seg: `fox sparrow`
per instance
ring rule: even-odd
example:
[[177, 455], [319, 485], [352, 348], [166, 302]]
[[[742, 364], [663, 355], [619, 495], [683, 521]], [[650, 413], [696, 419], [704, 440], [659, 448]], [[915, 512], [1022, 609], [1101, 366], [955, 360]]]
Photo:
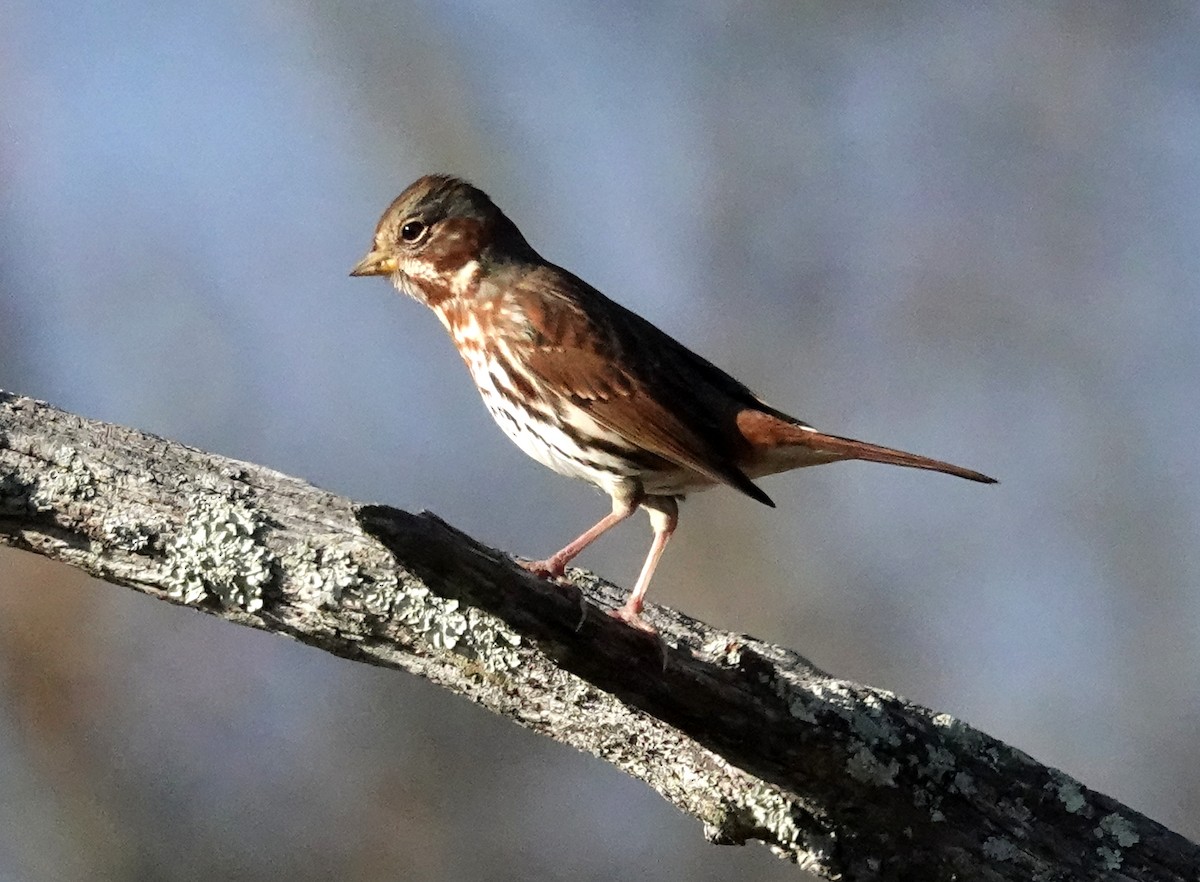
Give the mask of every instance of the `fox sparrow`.
[[723, 483], [770, 507], [774, 503], [751, 479], [797, 468], [843, 460], [863, 460], [942, 472], [982, 483], [996, 482], [986, 475], [941, 461], [821, 432], [769, 405], [737, 380], [566, 270], [543, 259], [484, 192], [457, 178], [436, 175], [419, 178], [388, 207], [378, 224], [370, 252], [352, 269], [351, 276], [389, 275], [397, 288], [430, 307], [450, 334], [494, 420], [522, 450], [557, 473], [589, 481], [612, 497], [612, 512], [548, 559], [524, 565], [541, 576], [556, 577], [593, 541], [641, 507], [648, 512], [654, 535], [650, 550], [628, 602], [613, 614], [635, 627], [652, 630], [640, 617], [651, 576], [678, 521], [678, 502], [687, 493]]

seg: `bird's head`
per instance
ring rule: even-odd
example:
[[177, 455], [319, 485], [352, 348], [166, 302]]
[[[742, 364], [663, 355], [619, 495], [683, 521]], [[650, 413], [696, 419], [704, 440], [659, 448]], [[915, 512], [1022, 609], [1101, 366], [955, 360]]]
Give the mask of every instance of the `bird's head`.
[[350, 276], [390, 276], [398, 288], [432, 307], [449, 298], [464, 295], [493, 264], [536, 256], [517, 229], [483, 191], [456, 177], [432, 175], [419, 178], [391, 203], [378, 223], [370, 252], [352, 269]]

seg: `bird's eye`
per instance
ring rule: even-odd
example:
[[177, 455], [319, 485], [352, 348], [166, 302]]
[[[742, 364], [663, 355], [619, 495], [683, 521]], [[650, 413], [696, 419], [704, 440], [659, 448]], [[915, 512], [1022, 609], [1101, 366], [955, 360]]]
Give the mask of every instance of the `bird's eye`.
[[403, 240], [410, 243], [415, 242], [421, 238], [425, 233], [427, 229], [426, 225], [422, 222], [418, 220], [409, 220], [401, 228], [400, 235]]

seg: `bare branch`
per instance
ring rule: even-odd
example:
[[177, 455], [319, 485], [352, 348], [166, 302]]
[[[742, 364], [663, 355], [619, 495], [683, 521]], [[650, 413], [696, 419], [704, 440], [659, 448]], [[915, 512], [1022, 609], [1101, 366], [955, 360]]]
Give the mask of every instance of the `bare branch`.
[[0, 392], [0, 542], [60, 560], [105, 580], [246, 625], [287, 635], [340, 656], [417, 673], [536, 731], [605, 759], [644, 782], [701, 822], [710, 841], [735, 845], [757, 838], [781, 855], [827, 878], [1020, 880], [1041, 879], [1194, 880], [1200, 863], [1200, 849], [1177, 834], [975, 729], [880, 690], [832, 678], [792, 652], [708, 626], [660, 606], [646, 611], [663, 639], [649, 638], [604, 614], [622, 600], [620, 590], [579, 570], [562, 586], [539, 580], [433, 516], [357, 504], [263, 467], [216, 456], [144, 433], [75, 416], [32, 400]]

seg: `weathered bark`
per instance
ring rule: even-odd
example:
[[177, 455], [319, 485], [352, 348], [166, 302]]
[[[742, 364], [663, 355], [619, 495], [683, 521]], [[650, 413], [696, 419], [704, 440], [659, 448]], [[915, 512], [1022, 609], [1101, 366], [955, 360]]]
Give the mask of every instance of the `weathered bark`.
[[358, 504], [263, 467], [216, 456], [144, 433], [74, 416], [42, 403], [0, 392], [0, 542], [71, 564], [94, 576], [246, 625], [284, 634], [337, 655], [420, 674], [529, 728], [612, 762], [702, 822], [711, 842], [740, 844], [758, 838], [784, 857], [828, 878], [1019, 880], [1083, 879], [1194, 880], [1200, 875], [1200, 848], [1173, 832], [975, 729], [880, 690], [829, 677], [790, 651], [715, 629], [665, 608], [647, 609], [661, 640], [636, 632], [604, 613], [623, 599], [621, 590], [577, 570], [566, 585], [543, 582], [433, 516]]

